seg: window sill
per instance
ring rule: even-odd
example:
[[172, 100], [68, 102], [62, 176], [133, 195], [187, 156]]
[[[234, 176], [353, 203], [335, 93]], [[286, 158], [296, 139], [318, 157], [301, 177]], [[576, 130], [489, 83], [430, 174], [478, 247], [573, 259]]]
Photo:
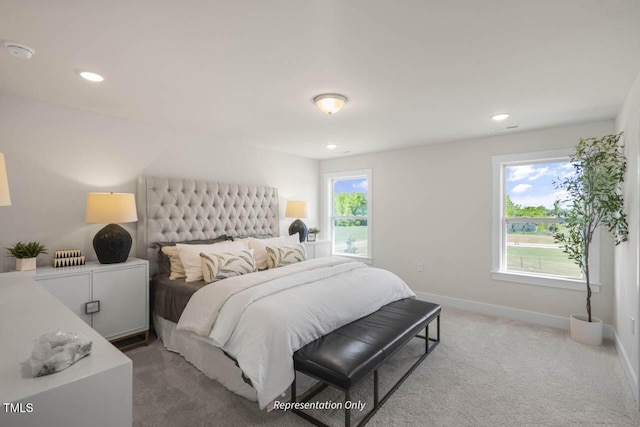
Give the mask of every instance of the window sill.
[[372, 258], [361, 256], [345, 254], [346, 253], [332, 253], [332, 256], [346, 258], [350, 259], [353, 261], [359, 261], [369, 265], [371, 265], [373, 262]]
[[[528, 284], [532, 285], [549, 287], [581, 291], [586, 291], [586, 285], [583, 280], [555, 278], [551, 277], [521, 274], [510, 272], [497, 272], [495, 271], [491, 273], [491, 278], [496, 280]], [[592, 283], [591, 286], [592, 292], [599, 293], [601, 285], [598, 283]]]

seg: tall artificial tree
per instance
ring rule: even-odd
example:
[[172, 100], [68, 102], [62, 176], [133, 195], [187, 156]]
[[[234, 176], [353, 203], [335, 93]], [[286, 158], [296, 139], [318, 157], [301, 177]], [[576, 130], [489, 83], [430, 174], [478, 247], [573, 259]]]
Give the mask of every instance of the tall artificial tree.
[[564, 229], [554, 234], [555, 241], [562, 244], [565, 252], [581, 269], [584, 274], [587, 288], [586, 308], [589, 322], [592, 322], [591, 305], [590, 248], [593, 241], [595, 230], [603, 224], [613, 236], [616, 245], [627, 240], [628, 230], [627, 218], [624, 209], [624, 202], [621, 189], [626, 169], [626, 160], [620, 140], [622, 133], [615, 135], [609, 135], [599, 138], [581, 139], [570, 159], [575, 172], [554, 184], [557, 189], [566, 191], [567, 197], [563, 202], [567, 208]]

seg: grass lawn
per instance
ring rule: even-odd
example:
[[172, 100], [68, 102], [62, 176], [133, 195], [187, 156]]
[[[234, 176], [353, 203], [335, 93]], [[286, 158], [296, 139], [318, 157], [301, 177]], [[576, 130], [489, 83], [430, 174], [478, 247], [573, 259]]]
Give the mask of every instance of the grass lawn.
[[517, 242], [522, 243], [533, 243], [554, 244], [555, 242], [553, 236], [549, 235], [529, 234], [517, 234], [507, 233], [507, 242], [513, 243]]
[[507, 248], [507, 269], [513, 271], [517, 271], [559, 275], [573, 277], [577, 278], [581, 277], [581, 272], [578, 266], [572, 260], [568, 259], [566, 254], [560, 249], [539, 247], [513, 246], [509, 245]]

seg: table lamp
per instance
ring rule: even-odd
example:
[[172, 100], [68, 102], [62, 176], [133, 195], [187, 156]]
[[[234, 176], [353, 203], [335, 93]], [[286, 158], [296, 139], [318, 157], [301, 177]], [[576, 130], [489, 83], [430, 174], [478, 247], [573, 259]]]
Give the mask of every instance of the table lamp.
[[93, 246], [100, 263], [105, 264], [121, 263], [127, 260], [132, 244], [132, 237], [126, 230], [116, 223], [137, 222], [137, 214], [134, 193], [89, 193], [87, 198], [86, 217], [86, 223], [109, 223], [98, 232], [93, 239]]
[[0, 152], [0, 206], [10, 206], [11, 202], [9, 189], [6, 168], [4, 158], [4, 154]]
[[306, 240], [308, 231], [307, 226], [299, 218], [307, 218], [307, 203], [304, 201], [287, 201], [285, 213], [285, 217], [294, 218], [298, 218], [289, 226], [289, 235], [299, 233], [299, 238], [300, 242], [304, 242]]

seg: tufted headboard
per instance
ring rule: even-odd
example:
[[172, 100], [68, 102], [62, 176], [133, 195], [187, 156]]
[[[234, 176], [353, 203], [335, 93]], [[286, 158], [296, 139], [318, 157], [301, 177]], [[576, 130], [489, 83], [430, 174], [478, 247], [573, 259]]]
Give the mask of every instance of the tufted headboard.
[[157, 270], [157, 249], [153, 243], [212, 239], [221, 235], [242, 236], [279, 235], [279, 222], [278, 193], [276, 188], [256, 185], [243, 185], [161, 177], [142, 176], [138, 178], [137, 203], [138, 218], [137, 229], [137, 256], [150, 260], [150, 272], [152, 276]]

